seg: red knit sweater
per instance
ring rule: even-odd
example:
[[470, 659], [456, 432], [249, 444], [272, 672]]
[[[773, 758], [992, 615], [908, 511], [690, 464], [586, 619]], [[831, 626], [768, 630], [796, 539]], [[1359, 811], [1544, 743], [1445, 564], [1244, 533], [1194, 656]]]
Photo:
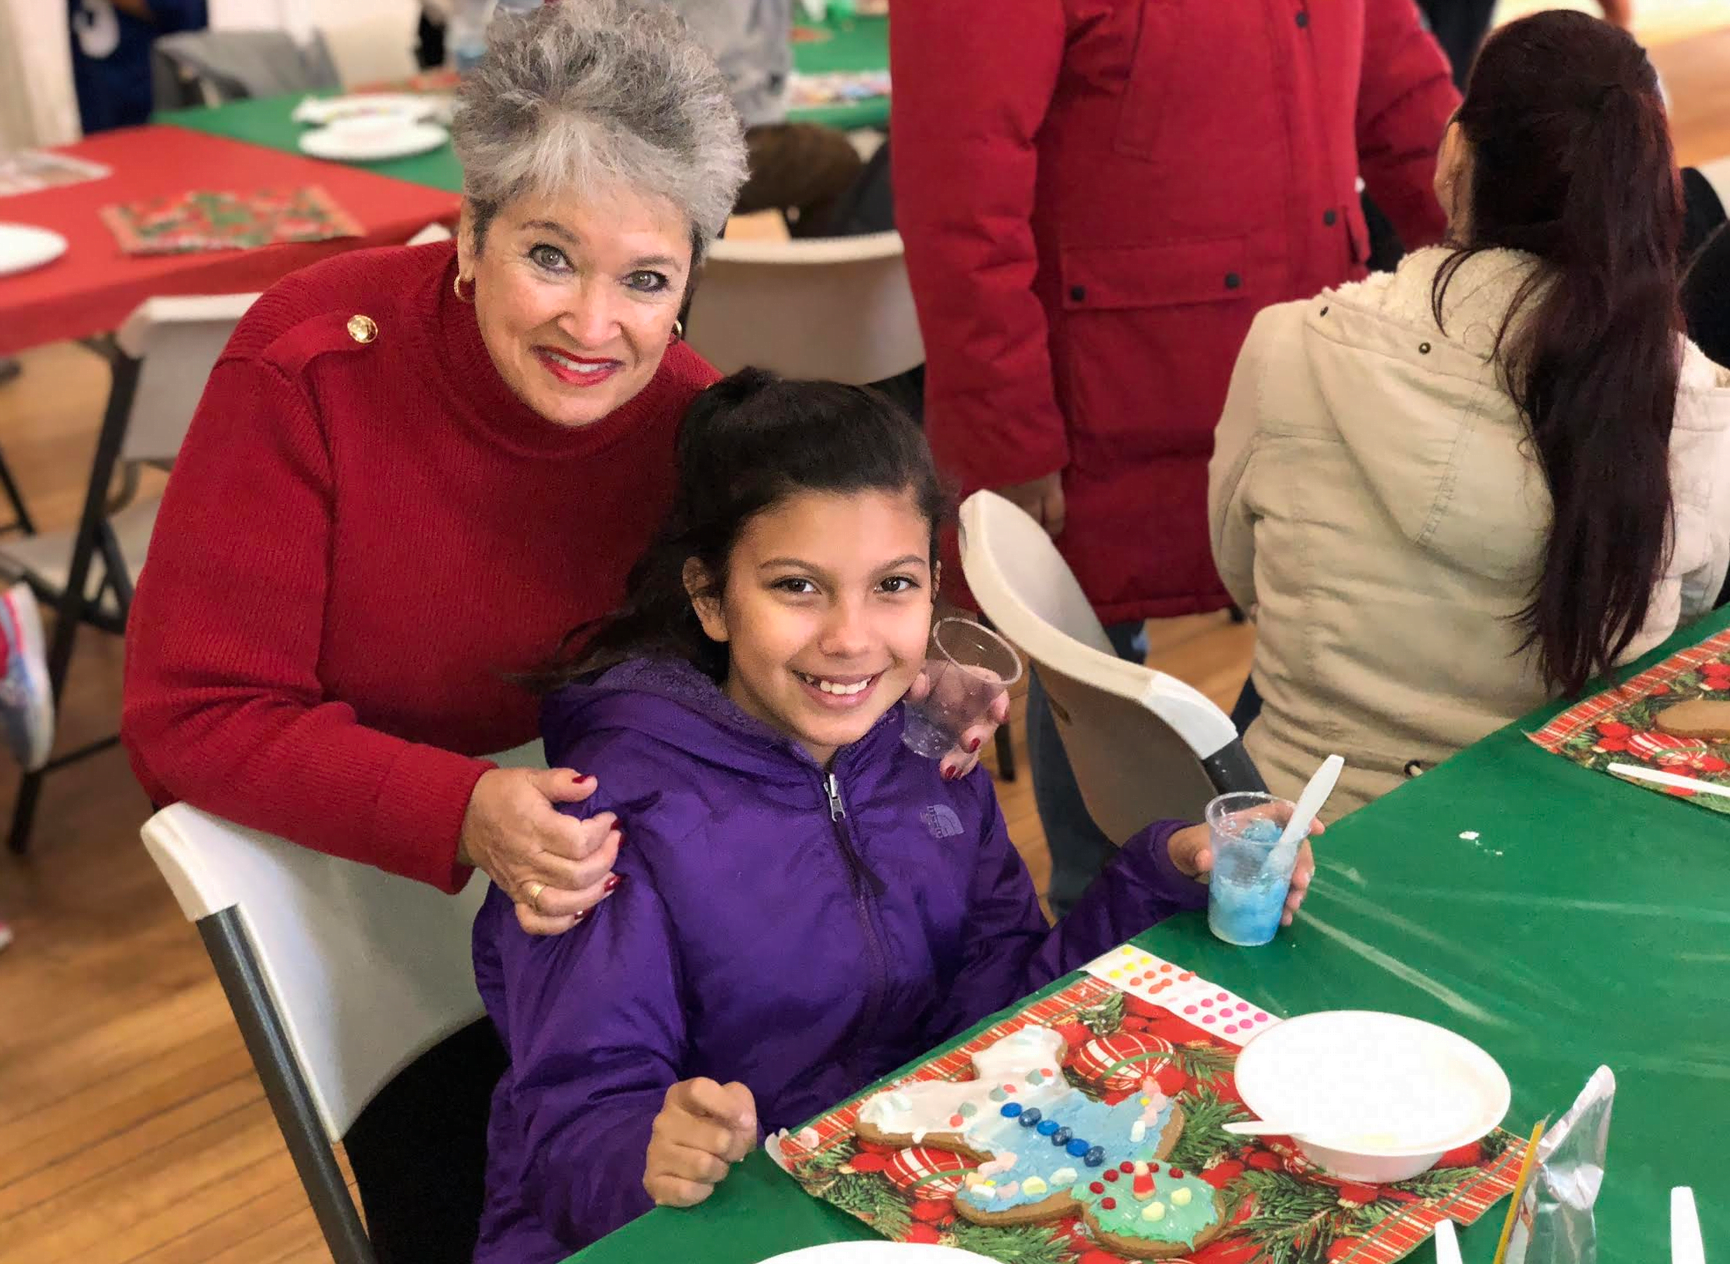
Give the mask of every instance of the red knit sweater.
[[[608, 418], [582, 429], [551, 424], [519, 402], [492, 367], [471, 308], [453, 298], [454, 248], [448, 244], [347, 253], [289, 277], [261, 297], [242, 321], [208, 383], [164, 498], [128, 625], [123, 734], [137, 776], [155, 803], [182, 799], [240, 823], [455, 891], [469, 876], [454, 858], [462, 819], [485, 754], [525, 743], [537, 735], [537, 699], [505, 677], [546, 659], [567, 631], [608, 611], [671, 501], [676, 427], [688, 401], [716, 374], [684, 344], [675, 344], [646, 390]], [[377, 338], [362, 344], [347, 331], [356, 313], [376, 322]]]

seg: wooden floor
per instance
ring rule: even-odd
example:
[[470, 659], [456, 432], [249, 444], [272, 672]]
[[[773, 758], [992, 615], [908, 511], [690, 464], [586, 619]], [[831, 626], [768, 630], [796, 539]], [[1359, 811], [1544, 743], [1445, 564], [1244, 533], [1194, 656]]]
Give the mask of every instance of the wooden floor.
[[[12, 918], [18, 942], [0, 956], [0, 1262], [7, 1264], [265, 1264], [329, 1259], [196, 934], [182, 920], [136, 837], [148, 807], [116, 749], [52, 776], [44, 793], [33, 855], [24, 861], [0, 855], [0, 915]], [[22, 379], [0, 387], [0, 443], [43, 526], [65, 526], [77, 515], [107, 374], [94, 356], [69, 344], [29, 352]], [[1655, 52], [1672, 96], [1679, 151], [1687, 162], [1730, 153], [1730, 29], [1669, 42]], [[1250, 632], [1215, 615], [1154, 625], [1151, 660], [1228, 706], [1244, 677], [1251, 645]], [[62, 715], [63, 748], [113, 731], [122, 654], [114, 640], [87, 632], [80, 641]], [[1000, 788], [1010, 828], [1043, 890], [1049, 864], [1025, 777]], [[15, 770], [0, 767], [0, 806], [10, 807], [17, 779]], [[1642, 11], [1656, 21], [1671, 13], [1660, 0], [1642, 0]]]

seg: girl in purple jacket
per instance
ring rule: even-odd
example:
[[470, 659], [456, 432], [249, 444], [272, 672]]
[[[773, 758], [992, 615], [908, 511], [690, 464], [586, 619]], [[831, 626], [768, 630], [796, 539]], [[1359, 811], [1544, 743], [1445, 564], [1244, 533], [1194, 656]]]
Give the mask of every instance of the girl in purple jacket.
[[629, 830], [610, 893], [575, 930], [547, 938], [522, 932], [507, 894], [490, 890], [473, 935], [478, 985], [512, 1059], [492, 1102], [486, 1203], [476, 1261], [556, 1261], [651, 1207], [699, 1203], [766, 1131], [796, 1126], [918, 1055], [1178, 910], [1205, 904], [1206, 828], [1160, 821], [1133, 838], [1065, 920], [1049, 928], [984, 772], [951, 778], [902, 744], [902, 699], [921, 676], [932, 619], [945, 496], [918, 426], [872, 391], [827, 383], [784, 382], [750, 369], [713, 386], [694, 402], [680, 435], [678, 500], [661, 538], [632, 573], [626, 605], [595, 635], [543, 709], [548, 763], [595, 774], [601, 787], [582, 812], [614, 811]]

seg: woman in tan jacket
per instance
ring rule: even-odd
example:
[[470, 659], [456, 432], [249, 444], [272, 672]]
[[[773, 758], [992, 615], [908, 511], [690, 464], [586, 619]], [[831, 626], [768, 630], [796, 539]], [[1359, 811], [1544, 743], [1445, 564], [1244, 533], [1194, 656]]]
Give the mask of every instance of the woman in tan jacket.
[[1551, 697], [1577, 692], [1597, 673], [1640, 654], [1710, 607], [1730, 560], [1730, 376], [1685, 339], [1677, 298], [1676, 249], [1682, 212], [1666, 122], [1651, 62], [1626, 33], [1576, 12], [1550, 11], [1507, 25], [1485, 45], [1442, 151], [1436, 186], [1450, 217], [1449, 244], [1410, 255], [1397, 271], [1261, 312], [1237, 362], [1210, 469], [1210, 522], [1215, 559], [1229, 591], [1258, 627], [1253, 679], [1265, 706], [1246, 739], [1272, 790], [1291, 796], [1328, 751], [1344, 754], [1349, 769], [1331, 806], [1338, 816], [1399, 785], [1408, 762], [1436, 763]]

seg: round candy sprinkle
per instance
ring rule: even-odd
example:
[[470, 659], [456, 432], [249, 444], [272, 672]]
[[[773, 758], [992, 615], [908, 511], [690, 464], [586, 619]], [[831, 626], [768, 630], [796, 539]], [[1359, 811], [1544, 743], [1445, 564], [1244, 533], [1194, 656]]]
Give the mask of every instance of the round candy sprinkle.
[[960, 1128], [965, 1124], [965, 1120], [960, 1114], [954, 1114], [949, 1118], [948, 1125], [952, 1128]]
[[1174, 1166], [1169, 1169], [1169, 1177], [1180, 1180], [1184, 1177], [1184, 1173], [1181, 1169]]
[[1126, 1174], [1133, 1173], [1134, 1169], [1134, 1164], [1130, 1161], [1123, 1161], [1119, 1166], [1119, 1170]]
[[1071, 1156], [1079, 1158], [1085, 1156], [1090, 1148], [1089, 1144], [1083, 1139], [1076, 1138], [1068, 1141], [1066, 1149]]
[[1148, 1166], [1151, 1173], [1157, 1175], [1160, 1170], [1160, 1164], [1155, 1161], [1150, 1161]]
[[1022, 1106], [1018, 1103], [1012, 1102], [1007, 1102], [1001, 1106], [1000, 1111], [1001, 1115], [1006, 1118], [1014, 1118], [1021, 1114], [1023, 1110]]
[[1104, 1179], [1109, 1182], [1115, 1182], [1119, 1179], [1120, 1175], [1119, 1171], [1115, 1168], [1111, 1168], [1106, 1170], [1103, 1174]]
[[1056, 1121], [1051, 1119], [1042, 1119], [1036, 1125], [1035, 1131], [1040, 1135], [1049, 1137], [1058, 1130], [1058, 1125]]
[[[1084, 1157], [1084, 1164], [1090, 1167], [1100, 1167], [1104, 1161], [1103, 1147], [1095, 1146], [1088, 1150]], [[1109, 1172], [1105, 1174], [1109, 1177], [1113, 1174]]]
[[1044, 1077], [1042, 1072], [1038, 1069], [1034, 1069], [1027, 1074], [1026, 1081], [1029, 1085], [1037, 1086], [1042, 1083]]
[[1027, 1107], [1019, 1115], [1019, 1124], [1023, 1127], [1033, 1127], [1040, 1121], [1041, 1113], [1037, 1107]]
[[1114, 1198], [1107, 1197], [1101, 1200], [1100, 1206], [1105, 1210], [1109, 1211], [1115, 1209], [1117, 1204]]
[[1189, 1005], [1185, 1007], [1183, 1012], [1187, 1015], [1193, 1015], [1197, 1013], [1197, 1007], [1194, 1005]]
[[971, 1102], [963, 1102], [958, 1109], [958, 1113], [964, 1118], [970, 1118], [977, 1113], [977, 1106]]
[[1066, 1127], [1059, 1127], [1051, 1136], [1052, 1144], [1060, 1148], [1067, 1146], [1073, 1136], [1072, 1130]]
[[988, 1092], [989, 1099], [993, 1102], [1001, 1102], [1005, 1101], [1007, 1096], [1001, 1088], [994, 1088]]
[[1104, 1185], [1097, 1181], [1090, 1182], [1089, 1189], [1092, 1193], [1098, 1195], [1104, 1193]]

